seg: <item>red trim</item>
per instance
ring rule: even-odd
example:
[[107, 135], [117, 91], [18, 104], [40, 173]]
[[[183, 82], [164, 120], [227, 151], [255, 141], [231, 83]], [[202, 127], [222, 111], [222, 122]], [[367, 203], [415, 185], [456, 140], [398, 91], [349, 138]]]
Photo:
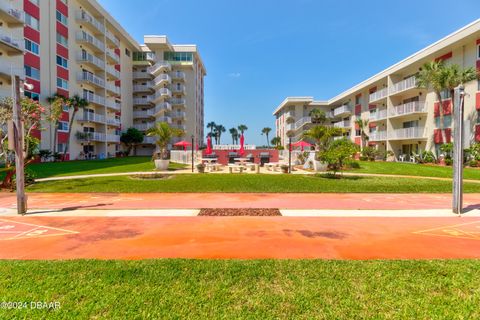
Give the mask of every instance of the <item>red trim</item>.
[[477, 39], [476, 43], [477, 45], [480, 44], [480, 39]]
[[115, 48], [114, 51], [117, 56], [120, 56], [120, 48]]
[[476, 125], [475, 130], [475, 141], [480, 142], [480, 125]]
[[120, 72], [121, 70], [121, 66], [122, 65], [118, 64], [114, 66], [115, 69]]
[[439, 109], [440, 104], [439, 102], [435, 102], [434, 105], [434, 117], [439, 117], [440, 115], [440, 107]]
[[69, 58], [69, 53], [68, 49], [63, 46], [59, 44], [57, 44], [57, 53], [58, 55], [63, 57], [67, 59]]
[[24, 64], [35, 68], [40, 69], [40, 57], [29, 52], [25, 52], [24, 59]]
[[377, 107], [377, 105], [370, 105], [368, 106], [370, 111], [371, 110], [378, 108]]
[[452, 113], [452, 104], [451, 100], [447, 100], [443, 101], [443, 111], [444, 115], [451, 115]]
[[33, 17], [37, 19], [40, 19], [40, 12], [39, 7], [34, 4], [28, 0], [24, 0], [23, 3], [24, 3], [23, 8], [24, 11]]
[[480, 110], [480, 92], [477, 92], [476, 95], [476, 109], [479, 110]]
[[476, 63], [476, 68], [479, 73], [480, 71], [480, 60], [477, 60]]
[[443, 143], [443, 138], [442, 134], [441, 129], [434, 129], [434, 143], [437, 144]]
[[435, 61], [437, 62], [441, 61], [444, 61], [451, 58], [454, 55], [452, 54], [454, 53], [450, 52], [448, 53], [436, 58]]
[[29, 26], [25, 26], [24, 29], [24, 37], [39, 44], [40, 44], [40, 32], [34, 29]]
[[41, 139], [41, 131], [36, 129], [35, 129], [31, 131], [31, 135], [36, 138], [39, 139]]
[[360, 145], [361, 145], [361, 137], [356, 137], [355, 140], [355, 144]]
[[357, 123], [355, 123], [355, 130], [360, 130], [359, 124]]
[[[68, 140], [68, 133], [64, 132], [58, 132], [58, 143], [66, 143]], [[62, 121], [64, 121], [63, 118]]]
[[376, 128], [377, 126], [377, 124], [372, 122], [369, 123], [369, 128]]
[[57, 66], [57, 76], [68, 81], [69, 79], [69, 71], [63, 67]]
[[67, 38], [68, 38], [68, 28], [64, 25], [58, 21], [56, 23], [56, 29], [58, 33]]
[[56, 6], [57, 10], [67, 17], [68, 17], [68, 6], [63, 3], [62, 1], [58, 0], [56, 0]]
[[362, 106], [360, 105], [356, 105], [355, 108], [355, 114], [356, 116], [360, 115], [362, 110]]
[[450, 143], [452, 139], [452, 132], [451, 128], [445, 128], [444, 130], [446, 139], [446, 143]]
[[357, 98], [362, 96], [362, 93], [360, 93], [355, 96]]
[[33, 79], [29, 77], [26, 77], [27, 82], [33, 85], [34, 86], [32, 90], [29, 90], [35, 93], [41, 94], [40, 93], [40, 81]]
[[115, 82], [115, 86], [120, 87], [121, 85], [121, 80], [116, 80]]
[[57, 88], [57, 94], [61, 95], [67, 98], [69, 97], [69, 91], [59, 88]]

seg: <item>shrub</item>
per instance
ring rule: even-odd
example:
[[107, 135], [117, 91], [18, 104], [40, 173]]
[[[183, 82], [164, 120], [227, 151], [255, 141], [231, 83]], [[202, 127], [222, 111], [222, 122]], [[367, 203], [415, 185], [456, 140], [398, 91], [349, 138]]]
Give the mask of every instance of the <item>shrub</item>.
[[299, 154], [298, 157], [297, 157], [300, 163], [300, 164], [304, 165], [307, 160], [309, 156], [309, 152], [305, 151], [305, 152]]
[[469, 165], [471, 167], [477, 167], [478, 165], [478, 161], [476, 160], [470, 160]]
[[380, 153], [376, 148], [371, 146], [364, 147], [361, 153], [362, 154], [361, 157], [365, 158], [371, 161], [375, 161], [376, 157], [380, 155]]
[[421, 151], [420, 154], [415, 156], [416, 161], [419, 163], [436, 163], [436, 158], [432, 151]]
[[356, 161], [350, 161], [352, 162], [348, 163], [348, 168], [355, 169], [360, 169], [360, 163]]
[[449, 166], [451, 166], [453, 164], [453, 160], [450, 158], [445, 158], [444, 160], [446, 165]]
[[358, 152], [358, 146], [349, 140], [345, 139], [340, 139], [332, 142], [325, 151], [321, 152], [319, 155], [320, 160], [328, 164], [329, 169], [333, 171], [333, 175], [335, 176], [337, 171], [341, 171], [344, 165], [353, 161], [353, 157], [356, 152]]
[[[24, 174], [25, 178], [25, 186], [31, 185], [35, 183], [36, 174], [30, 169], [29, 168], [25, 168]], [[16, 188], [16, 174], [14, 174], [12, 178], [12, 190], [15, 190]]]

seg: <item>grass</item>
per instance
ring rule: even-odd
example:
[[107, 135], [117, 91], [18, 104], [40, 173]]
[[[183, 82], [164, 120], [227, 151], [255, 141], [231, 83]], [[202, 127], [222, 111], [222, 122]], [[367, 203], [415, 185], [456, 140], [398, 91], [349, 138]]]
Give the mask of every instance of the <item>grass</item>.
[[0, 318], [5, 319], [78, 319], [293, 319], [480, 319], [480, 262], [475, 260], [421, 261], [353, 261], [297, 260], [228, 261], [224, 260], [155, 260], [133, 261], [95, 261], [75, 260], [58, 262], [34, 261], [0, 261], [0, 295], [3, 301], [33, 301], [60, 302], [61, 310], [10, 310], [0, 309]]
[[[451, 192], [452, 182], [421, 179], [380, 177], [362, 177], [346, 176], [342, 179], [331, 179], [321, 175], [300, 175], [238, 174], [184, 174], [180, 175], [172, 175], [165, 179], [158, 180], [150, 179], [134, 179], [128, 176], [104, 177], [56, 181], [39, 182], [27, 188], [27, 192], [146, 192], [232, 192], [236, 193], [247, 192], [257, 192], [274, 193], [285, 192], [328, 193], [332, 192], [371, 193], [442, 193]], [[480, 192], [480, 184], [464, 183], [465, 192]]]
[[[423, 165], [407, 163], [391, 162], [379, 162], [360, 161], [360, 169], [354, 169], [353, 172], [400, 175], [421, 176], [431, 177], [452, 178], [453, 170], [451, 166], [449, 167], [434, 165], [429, 165], [427, 164]], [[472, 168], [464, 168], [464, 179], [480, 180], [480, 169]]]
[[[60, 162], [38, 163], [31, 164], [28, 168], [36, 174], [36, 178], [42, 178], [77, 175], [98, 174], [114, 173], [135, 172], [144, 172], [153, 171], [155, 167], [151, 157], [127, 157], [125, 158], [112, 158], [101, 160], [73, 161]], [[184, 164], [170, 163], [169, 170], [175, 170], [187, 167]]]

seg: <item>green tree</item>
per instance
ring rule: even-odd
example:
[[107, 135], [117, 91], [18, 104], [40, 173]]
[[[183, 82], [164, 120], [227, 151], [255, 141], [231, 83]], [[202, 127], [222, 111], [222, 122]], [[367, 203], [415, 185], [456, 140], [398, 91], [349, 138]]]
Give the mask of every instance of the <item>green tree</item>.
[[279, 146], [280, 148], [281, 142], [281, 138], [279, 137], [275, 137], [270, 141], [271, 143], [271, 144], [278, 148]]
[[245, 134], [243, 133], [248, 130], [248, 127], [246, 125], [242, 124], [238, 126], [238, 130], [239, 130], [241, 134]]
[[65, 105], [70, 106], [68, 107], [74, 111], [68, 114], [70, 115], [69, 122], [69, 126], [68, 130], [66, 146], [64, 152], [63, 159], [65, 160], [67, 154], [69, 149], [70, 141], [71, 134], [74, 120], [76, 115], [80, 109], [83, 109], [89, 105], [88, 101], [84, 99], [77, 95], [75, 95], [71, 98], [67, 99], [67, 103]]
[[229, 131], [232, 137], [232, 144], [235, 145], [238, 139], [238, 130], [235, 128], [230, 128]]
[[309, 113], [309, 115], [311, 118], [312, 123], [317, 124], [324, 124], [326, 121], [326, 113], [323, 111], [316, 108], [313, 108]]
[[157, 138], [156, 143], [161, 153], [154, 155], [154, 156], [164, 160], [168, 159], [168, 145], [174, 137], [180, 137], [184, 136], [185, 132], [179, 129], [171, 127], [165, 122], [157, 122], [154, 127], [150, 128], [146, 131], [146, 136], [152, 136]]
[[365, 147], [367, 143], [369, 137], [368, 136], [366, 133], [366, 129], [368, 126], [369, 122], [368, 120], [364, 120], [360, 118], [361, 119], [357, 119], [355, 122], [358, 126], [360, 131], [361, 139], [361, 149], [362, 151]]
[[135, 128], [131, 127], [132, 128], [128, 128], [126, 132], [122, 132], [121, 136], [120, 137], [120, 141], [126, 146], [127, 150], [127, 151], [128, 156], [133, 148], [134, 151], [134, 155], [136, 155], [136, 147], [137, 145], [142, 143], [143, 141], [144, 136], [142, 132]]
[[342, 171], [344, 165], [353, 160], [354, 155], [358, 150], [358, 146], [350, 140], [344, 138], [342, 139], [336, 140], [331, 143], [326, 150], [320, 152], [318, 158], [323, 162], [328, 163], [329, 169], [333, 171], [334, 177], [338, 171]]
[[68, 103], [67, 99], [62, 95], [56, 93], [52, 96], [46, 99], [50, 106], [46, 120], [49, 121], [54, 129], [53, 148], [53, 152], [57, 152], [57, 144], [58, 132], [59, 120], [61, 117], [63, 110], [63, 106]]
[[[206, 127], [210, 129], [210, 133], [213, 134], [213, 130], [215, 129], [216, 125], [216, 123], [212, 121], [213, 122], [209, 122]], [[213, 136], [212, 134], [211, 136]]]
[[223, 134], [226, 130], [226, 128], [222, 125], [220, 124], [215, 126], [214, 130], [216, 142], [217, 144], [221, 144], [221, 140], [222, 132]]
[[267, 141], [267, 146], [270, 147], [269, 140], [269, 133], [270, 133], [272, 129], [268, 127], [264, 127], [266, 128], [263, 128], [261, 134], [264, 135], [265, 133]]
[[344, 131], [342, 128], [329, 127], [320, 125], [317, 125], [304, 132], [302, 135], [302, 138], [313, 141], [315, 144], [317, 151], [323, 151], [327, 149], [329, 145], [332, 141], [335, 136], [341, 136]]

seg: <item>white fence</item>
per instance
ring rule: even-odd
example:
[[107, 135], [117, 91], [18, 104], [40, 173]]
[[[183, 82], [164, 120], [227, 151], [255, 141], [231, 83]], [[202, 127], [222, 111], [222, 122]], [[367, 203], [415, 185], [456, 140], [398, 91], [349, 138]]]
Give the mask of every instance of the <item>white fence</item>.
[[[171, 150], [170, 155], [170, 159], [172, 162], [184, 164], [191, 164], [192, 151], [190, 150], [182, 151], [184, 150]], [[202, 151], [194, 151], [194, 161], [195, 163], [199, 163], [201, 158], [202, 158]]]
[[[240, 149], [240, 145], [235, 145], [231, 144], [233, 145], [214, 145], [212, 146], [213, 150], [238, 150]], [[247, 144], [243, 146], [245, 150], [256, 150], [256, 145], [249, 145]]]

